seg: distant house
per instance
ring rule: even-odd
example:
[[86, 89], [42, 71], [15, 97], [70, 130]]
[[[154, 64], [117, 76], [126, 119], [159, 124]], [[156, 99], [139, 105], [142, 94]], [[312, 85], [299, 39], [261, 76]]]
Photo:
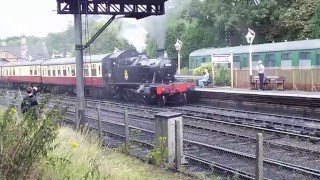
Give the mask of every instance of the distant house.
[[5, 62], [11, 62], [18, 61], [19, 59], [19, 58], [10, 52], [6, 51], [0, 50], [0, 61]]
[[26, 41], [26, 37], [25, 36], [21, 36], [21, 42], [20, 46], [6, 46], [6, 42], [2, 42], [2, 43], [0, 47], [0, 59], [6, 61], [12, 61], [27, 60], [31, 61], [41, 59], [49, 59], [50, 57], [45, 43], [43, 43], [35, 45], [28, 45]]

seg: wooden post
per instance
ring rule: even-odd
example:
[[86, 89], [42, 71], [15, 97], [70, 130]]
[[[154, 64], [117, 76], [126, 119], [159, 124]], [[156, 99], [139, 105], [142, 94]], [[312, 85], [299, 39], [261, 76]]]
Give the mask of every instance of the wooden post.
[[78, 114], [77, 105], [75, 105], [75, 116], [76, 128], [78, 131], [79, 127], [80, 123], [79, 124], [78, 118]]
[[124, 117], [125, 133], [125, 152], [128, 153], [129, 153], [129, 127], [128, 116], [128, 112], [126, 109], [124, 112]]
[[233, 59], [233, 53], [230, 54], [231, 60], [230, 59], [231, 63], [230, 61], [231, 65], [231, 85], [232, 89], [234, 86], [233, 82], [234, 84], [234, 75], [233, 68], [234, 64]]
[[216, 64], [212, 63], [212, 86], [214, 86], [214, 81], [215, 77], [214, 70], [214, 65]]
[[97, 106], [97, 114], [98, 124], [99, 134], [99, 138], [102, 139], [103, 138], [102, 134], [101, 119], [101, 110], [100, 101]]
[[181, 135], [180, 128], [181, 125], [179, 120], [176, 120], [175, 123], [175, 152], [176, 158], [175, 156], [176, 171], [179, 172], [181, 168], [181, 163], [182, 157], [181, 159], [182, 154], [181, 154], [182, 152], [180, 144], [182, 143], [180, 142], [184, 140], [182, 139], [181, 138], [180, 133]]
[[263, 180], [263, 137], [262, 133], [258, 133], [257, 136], [256, 153], [256, 176], [255, 180]]

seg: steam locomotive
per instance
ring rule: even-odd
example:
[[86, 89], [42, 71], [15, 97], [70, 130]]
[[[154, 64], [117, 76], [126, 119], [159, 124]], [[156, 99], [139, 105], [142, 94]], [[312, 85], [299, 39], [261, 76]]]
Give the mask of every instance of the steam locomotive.
[[[192, 92], [195, 88], [194, 84], [190, 82], [180, 82], [175, 79], [176, 65], [173, 60], [163, 57], [152, 59], [148, 58], [145, 54], [140, 53], [134, 50], [127, 50], [101, 55], [95, 55], [88, 57], [84, 57], [84, 68], [85, 90], [86, 95], [102, 98], [106, 97], [123, 99], [129, 101], [139, 101], [148, 104], [157, 103], [160, 105], [166, 105], [167, 103], [186, 104], [188, 93]], [[24, 88], [29, 85], [38, 86], [40, 91], [76, 94], [75, 58], [64, 58], [44, 60], [28, 61], [23, 61], [0, 64], [0, 70], [1, 74], [0, 81], [5, 82], [15, 88], [19, 87]]]

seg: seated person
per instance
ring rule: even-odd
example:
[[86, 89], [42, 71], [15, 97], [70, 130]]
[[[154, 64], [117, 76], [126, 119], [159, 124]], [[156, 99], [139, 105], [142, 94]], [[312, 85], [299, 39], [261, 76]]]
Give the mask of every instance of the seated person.
[[198, 80], [198, 84], [200, 87], [204, 87], [204, 82], [207, 82], [209, 79], [209, 74], [207, 69], [205, 69], [204, 75], [202, 79]]

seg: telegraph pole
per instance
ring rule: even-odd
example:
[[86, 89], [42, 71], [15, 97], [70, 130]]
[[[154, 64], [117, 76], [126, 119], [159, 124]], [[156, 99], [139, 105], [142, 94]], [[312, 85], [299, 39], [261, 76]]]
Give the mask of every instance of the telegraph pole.
[[85, 116], [85, 105], [84, 100], [85, 102], [84, 93], [84, 85], [83, 66], [83, 54], [82, 35], [82, 24], [81, 15], [80, 13], [78, 14], [74, 14], [74, 18], [75, 36], [75, 40], [76, 60], [76, 88], [78, 104], [77, 109], [77, 115], [78, 115], [77, 119], [79, 123], [80, 126], [85, 124], [86, 123]]

